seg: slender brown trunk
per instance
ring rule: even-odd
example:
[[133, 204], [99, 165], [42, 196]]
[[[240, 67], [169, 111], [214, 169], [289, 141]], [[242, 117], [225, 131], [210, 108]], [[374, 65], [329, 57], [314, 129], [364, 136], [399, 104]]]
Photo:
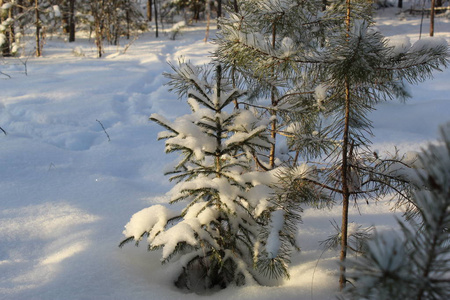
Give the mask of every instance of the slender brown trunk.
[[[348, 215], [350, 195], [348, 183], [348, 176], [349, 140], [349, 132], [350, 106], [351, 95], [350, 92], [350, 84], [348, 76], [346, 76], [345, 81], [345, 119], [343, 136], [342, 155], [341, 175], [342, 185], [342, 195], [343, 199], [341, 233], [341, 244], [340, 263], [341, 261], [339, 284], [341, 290], [346, 286], [346, 270], [345, 263], [347, 255], [348, 239]], [[350, 32], [351, 8], [351, 0], [346, 0], [346, 5], [347, 9], [346, 16], [346, 26], [347, 32]], [[346, 37], [350, 37], [348, 33]]]
[[[269, 161], [270, 169], [273, 169], [275, 166], [275, 159], [276, 141], [276, 137], [277, 123], [275, 107], [277, 104], [276, 96], [275, 91], [275, 87], [272, 87], [271, 94], [271, 104], [273, 109], [271, 111], [271, 115], [275, 117], [271, 124], [271, 136], [273, 143], [271, 146], [269, 157]], [[272, 47], [275, 48], [276, 34], [276, 22], [273, 23], [272, 34]], [[274, 75], [274, 69], [272, 69], [272, 75]]]
[[126, 22], [127, 26], [126, 35], [127, 40], [131, 39], [130, 38], [131, 19], [130, 16], [130, 9], [131, 3], [127, 0], [126, 13]]
[[147, 17], [147, 21], [151, 22], [152, 20], [152, 0], [148, 0], [147, 3], [147, 11], [146, 9]]
[[104, 26], [103, 24], [104, 20], [102, 19], [104, 16], [104, 1], [100, 3], [96, 1], [92, 1], [91, 4], [91, 10], [93, 14], [94, 18], [94, 22], [95, 40], [97, 48], [98, 56], [100, 58], [102, 57], [103, 51], [103, 44]]
[[159, 35], [158, 30], [158, 19], [157, 4], [156, 0], [154, 0], [154, 11], [155, 25], [156, 37], [158, 38]]
[[35, 33], [36, 45], [36, 56], [39, 57], [41, 56], [41, 49], [40, 32], [41, 28], [40, 23], [39, 4], [38, 0], [35, 0], [35, 23], [36, 29]]
[[[218, 126], [217, 131], [216, 141], [217, 145], [215, 156], [217, 177], [220, 177], [221, 169], [221, 154], [222, 148], [221, 150], [222, 140], [222, 128], [219, 121], [218, 123], [217, 121]], [[215, 110], [216, 114], [220, 114], [220, 106], [221, 88], [222, 70], [222, 66], [218, 63], [216, 70], [216, 87], [217, 99], [218, 99], [216, 103], [214, 103], [215, 106]]]
[[[1, 50], [3, 56], [7, 56], [8, 52], [5, 50], [10, 48], [8, 47], [10, 46], [6, 47], [8, 45], [4, 45], [7, 43], [4, 43], [4, 44], [0, 46], [0, 50]], [[4, 21], [2, 16], [0, 14], [0, 25]], [[3, 0], [0, 0], [0, 8], [3, 4]]]
[[238, 1], [239, 0], [234, 0], [233, 5], [234, 10], [237, 14], [239, 12]]
[[342, 154], [341, 178], [342, 182], [342, 194], [343, 200], [342, 213], [341, 236], [341, 247], [340, 260], [341, 264], [340, 269], [340, 276], [339, 283], [341, 291], [345, 287], [346, 283], [346, 274], [345, 276], [346, 269], [344, 263], [346, 259], [347, 254], [348, 240], [348, 219], [349, 201], [350, 195], [348, 183], [348, 175], [349, 141], [349, 128], [350, 106], [350, 85], [348, 79], [346, 79], [345, 86], [345, 120], [343, 137]]
[[[9, 27], [9, 32], [8, 36], [9, 40], [10, 52], [11, 56], [13, 53], [11, 52], [12, 48], [12, 45], [15, 41], [15, 35], [14, 26], [12, 23]], [[9, 17], [10, 19], [14, 19], [14, 6], [10, 8], [9, 13]]]
[[[3, 44], [0, 48], [2, 56], [7, 57], [11, 56], [11, 44], [13, 43], [13, 39], [12, 26], [8, 26], [8, 28], [6, 28], [5, 33], [6, 38]], [[10, 8], [8, 13], [9, 15], [9, 17], [11, 17], [12, 9], [13, 8]], [[4, 20], [4, 18], [2, 17], [0, 17], [0, 22], [1, 24]], [[0, 8], [3, 4], [3, 1], [1, 0], [0, 1]]]
[[70, 0], [69, 3], [69, 27], [69, 42], [74, 42], [75, 40], [75, 0]]
[[204, 39], [205, 43], [206, 43], [209, 37], [210, 26], [211, 8], [210, 3], [208, 0], [205, 7], [205, 10], [207, 21], [205, 34], [205, 38]]
[[430, 36], [434, 36], [434, 25], [435, 9], [435, 0], [431, 0], [431, 4], [430, 19]]

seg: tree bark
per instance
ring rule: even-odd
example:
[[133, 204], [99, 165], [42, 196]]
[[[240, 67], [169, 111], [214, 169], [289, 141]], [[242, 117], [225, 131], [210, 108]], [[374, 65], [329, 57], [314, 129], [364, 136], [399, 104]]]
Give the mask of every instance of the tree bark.
[[74, 42], [75, 40], [75, 0], [69, 0], [69, 16], [68, 20], [69, 22], [68, 26], [69, 30], [69, 42]]
[[[5, 34], [6, 38], [4, 43], [0, 47], [2, 54], [3, 57], [7, 57], [11, 56], [10, 46], [11, 44], [10, 31], [9, 29], [5, 29]], [[0, 23], [2, 23], [5, 19], [2, 17], [0, 17]], [[0, 0], [0, 8], [3, 4], [3, 0]]]
[[155, 27], [156, 37], [158, 38], [159, 35], [158, 30], [158, 15], [157, 6], [157, 2], [158, 1], [154, 0], [154, 13], [155, 23]]
[[151, 22], [152, 20], [152, 0], [148, 0], [147, 3], [147, 7], [146, 11], [147, 17], [147, 21]]
[[36, 28], [35, 32], [36, 48], [36, 56], [39, 57], [41, 56], [41, 48], [40, 33], [41, 27], [40, 22], [39, 5], [39, 1], [37, 0], [35, 0], [35, 24]]
[[[274, 108], [277, 106], [276, 92], [275, 87], [272, 87], [271, 94], [271, 104], [273, 109], [271, 111], [271, 116], [275, 118], [274, 119], [271, 124], [271, 136], [273, 143], [271, 146], [269, 157], [269, 161], [270, 169], [274, 169], [275, 165], [275, 160], [276, 140], [277, 120], [276, 118], [277, 114]], [[274, 21], [272, 29], [272, 48], [275, 48], [276, 36], [276, 21]], [[272, 74], [274, 77], [274, 69], [272, 69]]]
[[205, 43], [206, 43], [209, 37], [210, 27], [211, 9], [210, 2], [208, 1], [206, 1], [205, 8], [205, 10], [207, 21], [205, 33], [205, 37], [204, 39]]
[[434, 36], [434, 25], [435, 9], [435, 0], [431, 0], [431, 4], [430, 19], [430, 36]]
[[238, 13], [239, 11], [238, 0], [234, 0], [233, 4], [234, 12]]
[[[348, 183], [348, 175], [349, 142], [350, 138], [349, 133], [350, 107], [351, 104], [350, 85], [348, 74], [345, 79], [345, 108], [343, 140], [342, 151], [341, 179], [342, 183], [342, 195], [343, 201], [342, 214], [341, 233], [340, 272], [339, 285], [341, 290], [345, 289], [346, 281], [346, 270], [345, 263], [347, 255], [348, 239], [348, 216], [350, 193]], [[347, 37], [348, 39], [351, 26], [351, 0], [346, 0], [346, 5], [347, 9], [346, 14], [346, 23]]]

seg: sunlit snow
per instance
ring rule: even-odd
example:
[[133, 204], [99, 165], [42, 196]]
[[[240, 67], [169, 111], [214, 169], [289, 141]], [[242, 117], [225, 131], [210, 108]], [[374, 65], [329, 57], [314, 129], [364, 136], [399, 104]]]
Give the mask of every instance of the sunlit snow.
[[[95, 44], [81, 37], [71, 45], [55, 35], [46, 41], [42, 58], [1, 58], [0, 66], [0, 126], [7, 134], [0, 133], [0, 299], [198, 299], [198, 295], [184, 294], [174, 287], [173, 283], [183, 262], [167, 265], [160, 265], [161, 252], [147, 252], [145, 242], [138, 249], [132, 245], [119, 249], [118, 245], [124, 237], [124, 226], [136, 212], [155, 204], [165, 207], [169, 198], [166, 194], [173, 186], [163, 174], [165, 166], [178, 158], [174, 154], [164, 154], [164, 141], [156, 141], [161, 127], [147, 119], [155, 113], [173, 122], [180, 116], [190, 113], [189, 105], [167, 89], [163, 72], [171, 72], [167, 60], [175, 63], [181, 55], [194, 64], [208, 63], [215, 45], [204, 42], [205, 23], [183, 27], [174, 42], [165, 34], [156, 39], [153, 32], [146, 33], [133, 43], [125, 53], [121, 52], [123, 46], [107, 46], [104, 59], [96, 59]], [[321, 250], [319, 243], [335, 233], [331, 222], [340, 220], [340, 207], [327, 210], [305, 209], [297, 238], [302, 251], [292, 257], [291, 279], [276, 286], [260, 286], [253, 284], [243, 287], [231, 287], [213, 294], [214, 299], [333, 299], [338, 287], [338, 252]], [[450, 120], [450, 69], [435, 74], [435, 79], [410, 88], [413, 97], [405, 103], [394, 101], [379, 104], [376, 111], [370, 114], [374, 127], [371, 148], [378, 153], [419, 151], [437, 138], [439, 125]], [[403, 22], [398, 17], [396, 8], [378, 10], [377, 28], [391, 39], [396, 54], [408, 48], [409, 39], [413, 47], [424, 47], [450, 41], [450, 20], [443, 18], [436, 18], [436, 38], [419, 41], [420, 17], [407, 16]], [[378, 231], [388, 231], [397, 226], [388, 202], [353, 207], [349, 221], [365, 226], [376, 225]], [[148, 226], [163, 223], [159, 218], [170, 217], [172, 213], [147, 211], [150, 216], [134, 215], [142, 219], [141, 228], [125, 228], [138, 234]], [[274, 179], [252, 176], [255, 187], [249, 194], [262, 212], [267, 203], [257, 198], [266, 194], [262, 185]], [[195, 243], [191, 231], [214, 216], [205, 210], [196, 224], [193, 219], [186, 223], [185, 232], [179, 232], [188, 243]], [[254, 35], [240, 37], [264, 48], [267, 44], [263, 37]], [[316, 87], [318, 105], [326, 91], [324, 87]], [[286, 40], [282, 49], [287, 55], [290, 50], [290, 41]], [[240, 115], [242, 123], [250, 119], [250, 115]], [[430, 19], [424, 18], [423, 29], [428, 28]], [[175, 204], [173, 209], [180, 209], [181, 205]], [[217, 182], [217, 187], [223, 187], [223, 183]]]

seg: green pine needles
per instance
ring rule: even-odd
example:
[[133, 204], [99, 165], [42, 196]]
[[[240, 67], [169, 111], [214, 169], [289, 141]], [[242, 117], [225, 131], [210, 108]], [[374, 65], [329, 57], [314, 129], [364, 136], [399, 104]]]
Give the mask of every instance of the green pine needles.
[[[396, 206], [406, 206], [409, 219], [443, 217], [428, 214], [425, 210], [430, 201], [420, 200], [421, 192], [416, 192], [416, 200], [412, 200], [413, 190], [445, 184], [436, 178], [416, 180], [413, 160], [398, 155], [383, 157], [369, 149], [372, 126], [369, 116], [378, 103], [398, 98], [404, 100], [409, 96], [405, 85], [418, 83], [431, 77], [433, 72], [448, 65], [448, 44], [443, 40], [435, 38], [410, 43], [407, 39], [400, 43], [387, 40], [373, 26], [372, 5], [366, 0], [333, 1], [324, 6], [324, 1], [278, 0], [241, 0], [239, 8], [221, 20], [215, 63], [202, 68], [181, 61], [169, 76], [171, 89], [181, 97], [187, 97], [192, 112], [173, 121], [154, 114], [150, 119], [167, 129], [158, 136], [166, 143], [166, 152], [180, 153], [180, 159], [168, 174], [176, 184], [169, 194], [171, 203], [186, 204], [180, 211], [159, 205], [142, 210], [132, 217], [124, 232], [126, 239], [121, 245], [129, 241], [139, 242], [146, 237], [150, 250], [162, 249], [162, 261], [178, 260], [184, 265], [176, 286], [199, 292], [216, 287], [258, 282], [259, 276], [289, 277], [288, 267], [292, 253], [296, 248], [297, 229], [301, 219], [302, 207], [328, 207], [342, 203], [342, 221], [336, 236], [329, 239], [326, 244], [340, 247], [340, 288], [344, 289], [347, 282], [347, 251], [352, 250], [358, 252], [365, 251], [359, 240], [368, 238], [369, 230], [363, 228], [349, 236], [349, 206], [393, 196]], [[413, 231], [403, 227], [406, 236], [416, 234], [417, 241], [397, 252], [387, 250], [400, 248], [397, 242], [385, 250], [382, 242], [374, 244], [373, 266], [386, 256], [403, 271], [403, 262], [399, 262], [400, 253], [416, 260], [408, 251], [422, 246], [428, 237], [433, 241], [425, 251], [449, 250], [442, 246], [441, 234], [449, 226], [439, 222], [430, 232], [411, 222]], [[420, 260], [409, 271], [421, 274], [422, 278], [434, 278], [442, 269], [433, 269], [435, 259], [421, 252]], [[443, 283], [431, 279], [419, 285], [421, 299]], [[349, 239], [355, 239], [355, 246], [349, 245]], [[431, 159], [423, 158], [424, 162], [432, 163]]]
[[450, 122], [441, 128], [441, 140], [439, 144], [429, 146], [420, 157], [420, 161], [425, 168], [418, 173], [423, 188], [415, 193], [413, 201], [417, 208], [417, 215], [405, 221], [399, 221], [401, 228], [401, 237], [377, 234], [367, 242], [365, 256], [348, 262], [350, 270], [349, 277], [355, 282], [345, 290], [343, 296], [348, 299], [450, 299], [450, 287], [448, 275], [450, 271], [449, 259], [450, 247], [450, 237], [449, 233], [450, 223]]
[[[217, 56], [230, 70], [241, 75], [253, 89], [260, 91], [255, 98], [271, 97], [268, 110], [277, 118], [271, 129], [273, 136], [287, 136], [292, 159], [288, 161], [294, 168], [303, 163], [316, 167], [317, 175], [315, 179], [309, 179], [309, 183], [316, 185], [331, 201], [342, 202], [342, 223], [340, 227], [341, 261], [345, 262], [348, 249], [348, 212], [351, 199], [357, 204], [361, 200], [376, 200], [393, 194], [399, 205], [407, 204], [412, 210], [411, 191], [415, 184], [410, 177], [410, 166], [400, 157], [381, 157], [370, 150], [371, 124], [369, 114], [378, 103], [396, 98], [404, 99], [409, 96], [405, 88], [407, 83], [417, 83], [431, 77], [432, 72], [448, 65], [448, 44], [441, 39], [420, 40], [412, 45], [408, 41], [401, 43], [393, 43], [383, 37], [373, 26], [371, 2], [356, 0], [334, 1], [324, 6], [323, 1], [303, 1], [289, 0], [259, 1], [249, 0], [243, 2], [238, 13], [230, 13], [230, 17], [223, 20], [220, 34], [217, 40], [218, 47]], [[340, 288], [346, 285], [345, 264], [341, 265]]]
[[170, 203], [184, 202], [186, 206], [180, 211], [171, 210], [164, 206], [156, 205], [136, 213], [127, 225], [124, 233], [127, 237], [120, 246], [133, 240], [138, 244], [146, 236], [150, 250], [162, 249], [162, 263], [175, 259], [181, 261], [184, 267], [176, 283], [179, 287], [199, 292], [216, 287], [223, 288], [230, 284], [240, 285], [258, 280], [258, 273], [272, 277], [288, 277], [289, 254], [295, 246], [295, 236], [299, 207], [291, 208], [288, 200], [281, 202], [273, 197], [277, 179], [275, 172], [256, 172], [255, 153], [270, 149], [271, 142], [267, 129], [270, 120], [262, 120], [250, 111], [230, 108], [235, 100], [245, 96], [244, 92], [232, 87], [229, 80], [223, 77], [220, 65], [211, 65], [203, 69], [181, 61], [179, 67], [173, 67], [175, 73], [166, 75], [172, 80], [168, 83], [179, 95], [187, 96], [192, 113], [170, 121], [154, 113], [150, 119], [167, 129], [159, 134], [159, 139], [165, 140], [167, 152], [180, 153], [180, 159], [168, 174], [177, 183], [170, 192]]

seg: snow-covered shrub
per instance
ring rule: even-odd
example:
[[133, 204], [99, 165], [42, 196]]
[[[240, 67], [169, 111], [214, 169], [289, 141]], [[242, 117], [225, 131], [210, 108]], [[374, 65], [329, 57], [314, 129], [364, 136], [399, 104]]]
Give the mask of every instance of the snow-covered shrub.
[[175, 40], [177, 35], [181, 32], [184, 27], [186, 27], [186, 23], [185, 21], [182, 21], [175, 23], [170, 30], [170, 38], [171, 40]]
[[418, 174], [422, 183], [423, 188], [415, 193], [413, 200], [418, 209], [416, 217], [400, 222], [402, 235], [393, 238], [378, 233], [366, 246], [367, 251], [364, 256], [349, 262], [350, 272], [348, 277], [355, 281], [354, 285], [347, 287], [344, 296], [350, 299], [450, 299], [450, 259], [450, 237], [449, 233], [450, 223], [450, 122], [441, 128], [441, 142], [437, 145], [430, 145], [426, 151], [419, 157], [424, 169]]
[[182, 62], [179, 68], [174, 67], [175, 73], [170, 75], [172, 89], [182, 96], [187, 95], [192, 113], [170, 121], [154, 113], [150, 119], [167, 129], [159, 134], [159, 139], [165, 139], [166, 152], [178, 152], [182, 157], [168, 173], [177, 183], [169, 193], [171, 199], [170, 203], [185, 202], [186, 206], [180, 212], [157, 204], [135, 214], [125, 228], [124, 234], [126, 238], [120, 245], [133, 240], [138, 244], [145, 236], [150, 250], [162, 249], [162, 263], [176, 258], [184, 265], [183, 270], [176, 282], [177, 287], [198, 291], [215, 287], [223, 288], [230, 284], [240, 285], [257, 281], [254, 270], [256, 266], [263, 275], [279, 277], [287, 275], [290, 247], [295, 246], [295, 235], [290, 229], [296, 228], [292, 223], [297, 219], [296, 210], [289, 207], [289, 201], [282, 202], [273, 197], [274, 191], [272, 187], [278, 181], [277, 172], [256, 172], [253, 158], [256, 151], [270, 148], [270, 138], [266, 132], [270, 120], [260, 120], [249, 110], [230, 109], [234, 100], [243, 97], [246, 93], [232, 87], [222, 75], [221, 66], [217, 65], [211, 80], [210, 71]]

